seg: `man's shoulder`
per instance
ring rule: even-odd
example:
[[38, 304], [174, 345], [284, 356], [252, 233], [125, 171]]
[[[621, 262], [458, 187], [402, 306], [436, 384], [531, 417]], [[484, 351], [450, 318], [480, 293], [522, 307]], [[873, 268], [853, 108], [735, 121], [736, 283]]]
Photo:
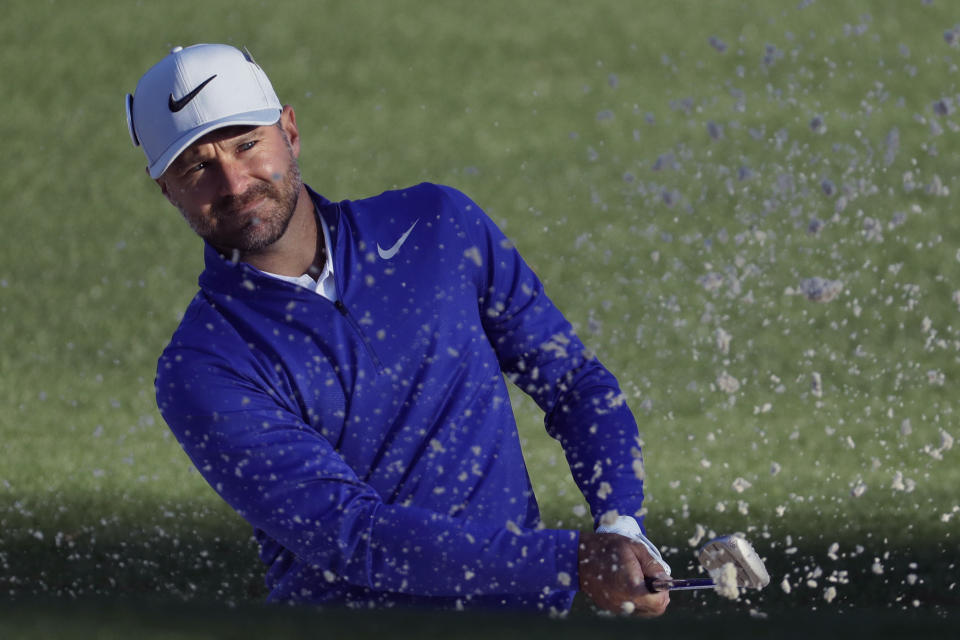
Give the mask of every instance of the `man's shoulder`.
[[203, 292], [199, 291], [190, 302], [183, 316], [160, 357], [160, 362], [188, 363], [203, 358], [220, 359], [224, 353], [230, 353], [233, 346], [238, 343], [242, 343], [242, 339], [233, 327]]
[[457, 189], [451, 186], [428, 182], [422, 182], [415, 185], [399, 189], [388, 190], [376, 195], [346, 202], [361, 207], [370, 207], [385, 206], [394, 208], [398, 206], [411, 205], [420, 206], [426, 203], [440, 203], [467, 197]]
[[480, 211], [468, 198], [455, 188], [428, 182], [424, 182], [407, 188], [385, 191], [377, 195], [356, 200], [344, 200], [338, 204], [346, 222], [351, 225], [355, 233], [363, 235], [367, 241], [382, 242], [393, 242], [415, 224], [419, 225], [417, 235], [422, 234], [430, 227], [434, 235], [447, 238], [452, 232], [455, 236], [465, 223], [464, 214], [474, 209]]

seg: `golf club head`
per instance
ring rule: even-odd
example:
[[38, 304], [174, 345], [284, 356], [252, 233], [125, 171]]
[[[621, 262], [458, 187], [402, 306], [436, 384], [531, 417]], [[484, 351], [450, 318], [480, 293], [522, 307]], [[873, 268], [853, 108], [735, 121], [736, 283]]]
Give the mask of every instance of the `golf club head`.
[[769, 584], [770, 578], [763, 562], [748, 541], [741, 536], [733, 535], [728, 535], [711, 540], [702, 546], [698, 553], [698, 558], [702, 567], [712, 575], [716, 572], [721, 571], [725, 564], [732, 563], [737, 573], [737, 586], [757, 589], [761, 589]]
[[770, 578], [763, 562], [747, 540], [738, 535], [727, 535], [709, 541], [698, 550], [698, 559], [703, 569], [710, 574], [712, 578], [684, 579], [668, 578], [664, 579], [648, 577], [644, 580], [650, 593], [665, 590], [693, 590], [718, 588], [713, 576], [720, 573], [725, 565], [731, 564], [736, 571], [736, 587], [761, 589], [770, 583]]

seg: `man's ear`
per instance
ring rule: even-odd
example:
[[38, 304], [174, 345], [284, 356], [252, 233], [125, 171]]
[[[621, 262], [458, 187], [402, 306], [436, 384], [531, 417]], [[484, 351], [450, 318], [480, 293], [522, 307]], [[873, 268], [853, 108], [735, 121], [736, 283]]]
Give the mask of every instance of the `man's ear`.
[[295, 158], [298, 158], [300, 153], [300, 137], [296, 122], [294, 108], [289, 105], [285, 105], [281, 113], [280, 120], [281, 128], [285, 134], [291, 146]]

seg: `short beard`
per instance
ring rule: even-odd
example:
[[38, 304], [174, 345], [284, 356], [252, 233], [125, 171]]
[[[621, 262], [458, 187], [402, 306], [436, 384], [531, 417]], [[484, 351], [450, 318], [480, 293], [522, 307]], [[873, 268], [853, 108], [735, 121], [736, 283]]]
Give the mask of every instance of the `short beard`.
[[264, 205], [259, 217], [259, 228], [250, 233], [240, 234], [232, 240], [229, 248], [238, 250], [243, 254], [256, 253], [270, 246], [283, 236], [289, 226], [297, 205], [302, 184], [302, 178], [296, 161], [291, 158], [290, 166], [282, 179], [271, 184], [261, 183], [255, 185], [242, 195], [235, 197], [229, 196], [225, 198], [213, 208], [213, 213], [219, 218], [234, 215], [232, 211], [242, 208], [249, 203], [263, 197], [269, 198], [268, 203]]
[[[236, 250], [243, 254], [250, 254], [259, 252], [276, 242], [287, 230], [294, 214], [302, 187], [302, 177], [290, 143], [284, 136], [290, 156], [290, 163], [285, 175], [271, 183], [258, 182], [241, 195], [221, 198], [212, 208], [212, 214], [217, 223], [211, 224], [192, 218], [179, 204], [174, 202], [195, 233], [227, 256]], [[267, 198], [259, 211], [257, 228], [222, 231], [220, 223], [233, 219], [237, 210], [260, 198]]]

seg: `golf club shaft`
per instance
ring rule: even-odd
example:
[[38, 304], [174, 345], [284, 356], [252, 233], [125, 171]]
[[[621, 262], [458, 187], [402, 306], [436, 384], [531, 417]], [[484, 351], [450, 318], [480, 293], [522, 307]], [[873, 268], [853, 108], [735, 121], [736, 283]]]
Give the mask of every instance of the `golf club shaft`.
[[647, 577], [644, 582], [651, 593], [666, 590], [684, 590], [707, 589], [715, 588], [715, 583], [711, 578], [689, 579], [659, 579], [651, 577]]

